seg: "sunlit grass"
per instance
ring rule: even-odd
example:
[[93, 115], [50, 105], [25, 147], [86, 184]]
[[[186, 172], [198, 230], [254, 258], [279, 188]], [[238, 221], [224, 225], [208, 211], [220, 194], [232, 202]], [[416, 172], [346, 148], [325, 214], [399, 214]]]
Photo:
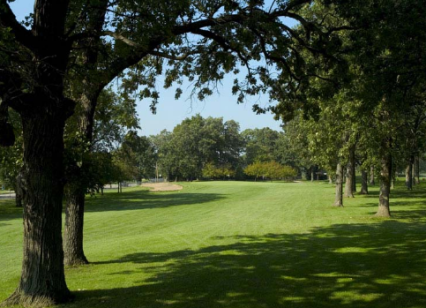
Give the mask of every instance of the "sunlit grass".
[[[110, 190], [103, 196], [89, 197], [86, 215], [85, 251], [92, 264], [77, 268], [66, 268], [67, 284], [76, 296], [75, 302], [60, 307], [168, 307], [172, 308], [245, 307], [426, 307], [426, 189], [419, 187], [408, 193], [401, 184], [392, 194], [392, 219], [374, 219], [379, 193], [373, 188], [370, 196], [357, 196], [353, 199], [345, 199], [345, 208], [333, 208], [334, 186], [321, 182], [286, 183], [240, 182], [185, 182], [183, 191], [166, 193], [153, 193], [138, 188], [126, 190], [122, 195]], [[0, 200], [0, 259], [3, 263], [0, 269], [0, 301], [12, 293], [19, 280], [22, 249], [22, 211], [14, 208], [13, 202]]]

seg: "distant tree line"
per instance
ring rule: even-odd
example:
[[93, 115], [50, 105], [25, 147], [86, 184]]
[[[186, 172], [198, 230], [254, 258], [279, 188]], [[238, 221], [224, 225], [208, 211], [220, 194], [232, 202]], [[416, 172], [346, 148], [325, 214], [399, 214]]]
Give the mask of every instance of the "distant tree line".
[[[264, 179], [290, 179], [297, 176], [299, 163], [297, 156], [289, 152], [288, 142], [284, 133], [275, 131], [268, 128], [256, 129], [248, 129], [241, 132], [239, 124], [233, 120], [225, 121], [221, 118], [203, 118], [200, 114], [184, 120], [170, 132], [165, 130], [157, 135], [148, 137], [129, 136], [125, 137], [134, 141], [125, 143], [116, 151], [116, 155], [120, 153], [120, 160], [123, 165], [123, 169], [128, 168], [127, 176], [132, 179], [153, 178], [159, 175], [168, 181], [183, 180], [220, 179], [234, 179], [239, 180], [256, 179], [260, 176]], [[275, 167], [275, 172], [269, 171], [260, 171], [261, 175], [252, 172], [255, 165], [256, 171], [261, 164], [265, 170]], [[123, 156], [122, 153], [127, 153], [130, 149], [134, 156]]]

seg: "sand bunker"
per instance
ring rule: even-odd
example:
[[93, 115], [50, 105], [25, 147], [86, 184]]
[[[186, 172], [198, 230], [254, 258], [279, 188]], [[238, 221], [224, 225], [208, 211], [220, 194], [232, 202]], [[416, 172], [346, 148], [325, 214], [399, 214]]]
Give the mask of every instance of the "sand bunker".
[[168, 182], [164, 182], [162, 183], [145, 183], [140, 186], [144, 187], [148, 187], [152, 188], [149, 190], [153, 192], [164, 191], [178, 191], [182, 189], [183, 187], [179, 185], [170, 183]]

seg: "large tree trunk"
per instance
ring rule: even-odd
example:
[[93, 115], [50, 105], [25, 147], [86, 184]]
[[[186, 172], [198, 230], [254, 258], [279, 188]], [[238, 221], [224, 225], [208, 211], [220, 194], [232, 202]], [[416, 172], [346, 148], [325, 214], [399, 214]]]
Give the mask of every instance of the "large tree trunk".
[[337, 164], [336, 173], [336, 192], [334, 206], [341, 207], [343, 207], [343, 167], [341, 163], [340, 162]]
[[368, 194], [368, 175], [366, 170], [362, 169], [361, 170], [362, 180], [361, 184], [361, 189], [360, 194], [364, 195]]
[[61, 235], [62, 219], [62, 203], [64, 179], [63, 164], [63, 131], [65, 123], [65, 115], [56, 108], [51, 106], [57, 102], [52, 102], [46, 110], [42, 108], [21, 114], [23, 123], [24, 155], [23, 182], [22, 192], [24, 207], [24, 238], [22, 272], [20, 282], [18, 287], [4, 304], [11, 305], [40, 306], [48, 306], [64, 302], [70, 299], [71, 295], [66, 285], [64, 273], [62, 239]]
[[[379, 203], [378, 210], [375, 216], [382, 217], [390, 217], [390, 206], [389, 202], [390, 198], [390, 191], [392, 168], [392, 158], [390, 153], [382, 153], [381, 164], [380, 184], [380, 188]], [[387, 147], [384, 148], [382, 147], [383, 150], [387, 149]]]
[[375, 168], [373, 164], [370, 168], [370, 185], [373, 186], [375, 185]]
[[412, 179], [411, 170], [412, 172], [411, 164], [408, 164], [405, 169], [405, 183], [408, 190], [412, 190]]

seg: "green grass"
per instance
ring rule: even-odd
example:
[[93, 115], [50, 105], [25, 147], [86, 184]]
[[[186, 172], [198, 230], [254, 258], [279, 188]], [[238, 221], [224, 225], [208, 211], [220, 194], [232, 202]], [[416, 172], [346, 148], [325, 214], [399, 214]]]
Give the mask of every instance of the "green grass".
[[0, 190], [0, 195], [3, 194], [9, 194], [14, 193], [14, 191], [2, 190]]
[[[373, 219], [379, 197], [376, 187], [369, 196], [358, 196], [354, 199], [345, 199], [345, 208], [333, 208], [334, 187], [325, 183], [198, 182], [184, 184], [184, 191], [154, 194], [142, 189], [129, 189], [119, 196], [115, 191], [88, 199], [85, 226], [85, 249], [91, 265], [66, 269], [67, 283], [76, 296], [75, 302], [59, 307], [111, 307], [196, 308], [223, 307], [254, 308], [271, 307], [426, 307], [426, 187], [416, 187], [410, 194], [400, 185], [392, 194], [392, 219]], [[0, 301], [11, 295], [19, 280], [22, 249], [22, 211], [13, 207], [13, 202], [1, 200], [0, 205]]]

